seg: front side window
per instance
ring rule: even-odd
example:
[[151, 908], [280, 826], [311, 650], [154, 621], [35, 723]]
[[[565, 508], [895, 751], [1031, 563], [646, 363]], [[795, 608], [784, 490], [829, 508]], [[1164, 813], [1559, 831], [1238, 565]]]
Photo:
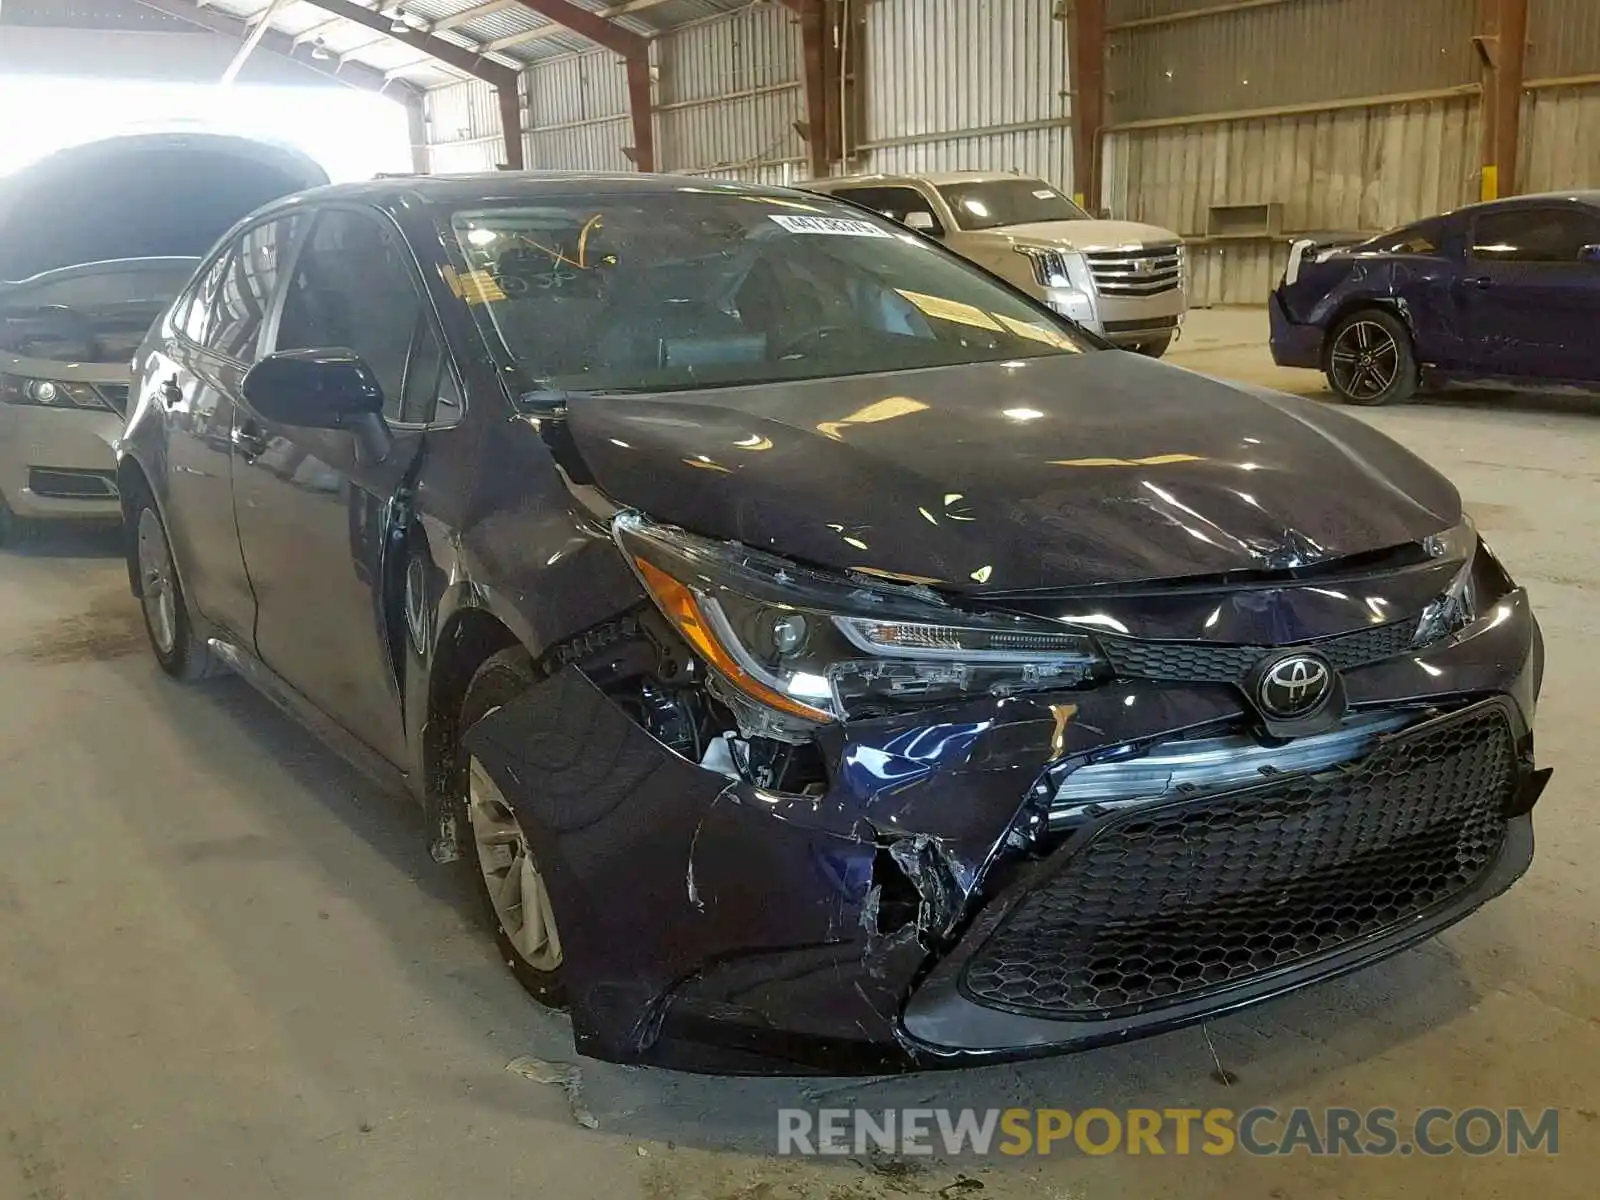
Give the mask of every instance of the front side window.
[[1538, 263], [1575, 263], [1581, 260], [1584, 246], [1600, 244], [1600, 218], [1586, 211], [1574, 208], [1534, 208], [1485, 213], [1477, 217], [1474, 226], [1472, 254], [1476, 259], [1495, 262]]
[[205, 344], [208, 333], [217, 318], [217, 303], [222, 282], [231, 266], [233, 257], [233, 248], [229, 247], [208, 266], [195, 284], [180, 323], [180, 327], [185, 336], [196, 343]]
[[501, 344], [529, 386], [579, 390], [673, 390], [835, 376], [1081, 352], [1092, 347], [1066, 324], [982, 273], [890, 224], [842, 204], [705, 189], [460, 211], [450, 221], [468, 270], [452, 281], [491, 339]]
[[976, 231], [1029, 223], [1066, 221], [1090, 219], [1088, 214], [1055, 188], [1039, 180], [1016, 178], [1001, 180], [945, 185], [938, 188], [962, 230]]
[[319, 214], [306, 245], [297, 258], [285, 295], [275, 343], [276, 350], [346, 347], [362, 357], [380, 382], [385, 396], [384, 416], [391, 421], [411, 424], [431, 422], [448, 407], [459, 408], [459, 402], [428, 304], [419, 290], [400, 236], [375, 214], [333, 208]]
[[280, 257], [288, 253], [303, 217], [295, 215], [254, 226], [238, 240], [217, 283], [213, 319], [209, 321], [199, 340], [210, 349], [226, 357], [244, 361], [252, 360], [269, 305], [277, 289]]

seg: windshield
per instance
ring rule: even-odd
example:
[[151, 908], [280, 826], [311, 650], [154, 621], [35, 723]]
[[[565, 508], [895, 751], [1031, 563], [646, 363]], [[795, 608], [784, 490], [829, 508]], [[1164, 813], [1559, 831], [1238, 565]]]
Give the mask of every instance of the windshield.
[[938, 188], [963, 230], [976, 231], [1021, 224], [1090, 219], [1088, 214], [1060, 192], [1040, 180], [1014, 179], [946, 185]]
[[836, 203], [711, 189], [666, 193], [602, 196], [546, 204], [458, 211], [451, 225], [468, 270], [453, 282], [492, 339], [502, 343], [529, 388], [581, 391], [674, 390], [817, 378], [1081, 352], [1092, 343], [1023, 297], [891, 223]]

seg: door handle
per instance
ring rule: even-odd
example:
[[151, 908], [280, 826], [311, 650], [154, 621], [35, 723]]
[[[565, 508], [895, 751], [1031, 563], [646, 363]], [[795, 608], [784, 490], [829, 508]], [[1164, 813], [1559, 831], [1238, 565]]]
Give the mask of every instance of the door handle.
[[267, 447], [266, 437], [252, 424], [236, 424], [231, 430], [230, 441], [236, 453], [248, 463], [253, 461], [264, 453]]
[[1471, 286], [1480, 290], [1488, 290], [1492, 285], [1492, 279], [1487, 276], [1480, 276], [1469, 279], [1467, 282]]
[[177, 376], [173, 375], [163, 382], [160, 387], [162, 397], [169, 406], [176, 406], [181, 404], [183, 400], [182, 390], [179, 385]]

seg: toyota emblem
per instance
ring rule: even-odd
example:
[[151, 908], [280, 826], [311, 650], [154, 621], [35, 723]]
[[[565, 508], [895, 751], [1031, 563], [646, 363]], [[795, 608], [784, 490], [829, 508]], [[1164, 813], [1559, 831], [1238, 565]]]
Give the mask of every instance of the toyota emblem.
[[1317, 654], [1297, 653], [1285, 656], [1271, 663], [1261, 672], [1255, 687], [1256, 699], [1262, 711], [1270, 717], [1292, 719], [1308, 716], [1317, 711], [1327, 699], [1332, 689], [1333, 673], [1327, 661]]

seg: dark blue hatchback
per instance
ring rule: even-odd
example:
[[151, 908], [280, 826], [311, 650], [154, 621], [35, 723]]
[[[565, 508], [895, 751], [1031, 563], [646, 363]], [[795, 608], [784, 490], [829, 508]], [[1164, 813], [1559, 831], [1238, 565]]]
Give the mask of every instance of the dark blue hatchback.
[[1334, 390], [1347, 402], [1372, 406], [1406, 400], [1421, 386], [1466, 383], [1529, 387], [1600, 386], [1600, 192], [1528, 196], [1472, 206], [1416, 223], [1352, 246], [1324, 250], [1311, 242], [1296, 242], [1284, 280], [1269, 298], [1272, 354], [1278, 365], [1321, 369]]

